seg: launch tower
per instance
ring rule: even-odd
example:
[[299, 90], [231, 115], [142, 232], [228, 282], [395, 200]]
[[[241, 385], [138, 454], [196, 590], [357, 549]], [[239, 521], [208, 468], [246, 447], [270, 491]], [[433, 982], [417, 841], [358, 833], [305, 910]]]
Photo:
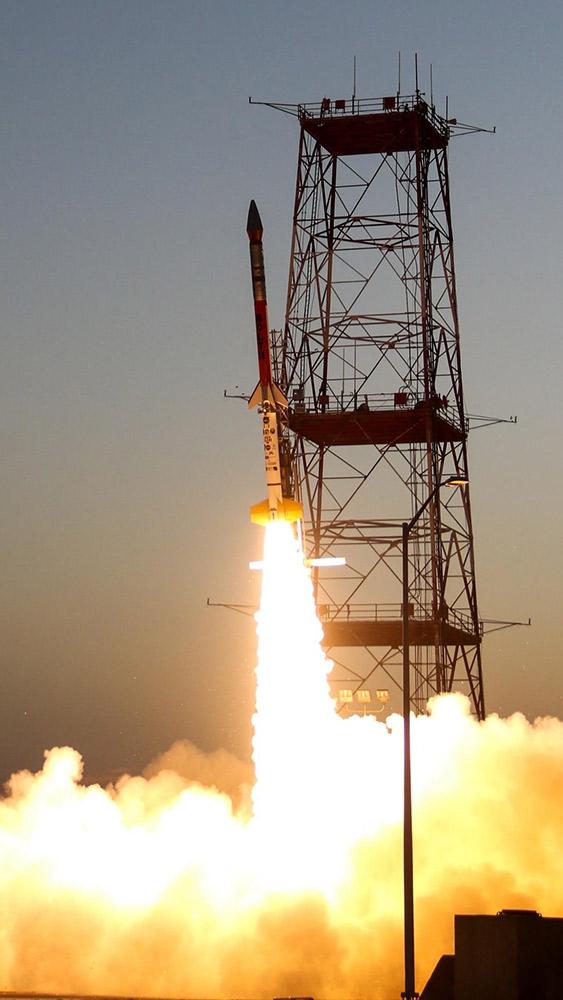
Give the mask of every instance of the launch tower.
[[[418, 92], [372, 100], [324, 100], [314, 105], [272, 105], [298, 117], [300, 136], [285, 328], [273, 338], [273, 374], [289, 401], [287, 444], [294, 465], [300, 500], [304, 504], [307, 556], [346, 556], [346, 568], [314, 571], [315, 591], [327, 649], [335, 664], [335, 687], [400, 689], [402, 625], [401, 584], [401, 522], [410, 520], [441, 481], [452, 475], [468, 474], [467, 449], [468, 425], [464, 408], [448, 173], [448, 145], [452, 132], [469, 129], [443, 117]], [[458, 690], [467, 694], [479, 719], [485, 714], [481, 659], [482, 625], [478, 616], [469, 486], [439, 490], [412, 532], [409, 553], [412, 704], [420, 712], [433, 694]]]

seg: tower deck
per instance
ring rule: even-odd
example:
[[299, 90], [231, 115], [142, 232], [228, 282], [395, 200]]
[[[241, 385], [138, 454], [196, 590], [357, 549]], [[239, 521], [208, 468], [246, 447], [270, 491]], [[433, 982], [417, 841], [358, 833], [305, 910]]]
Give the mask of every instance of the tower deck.
[[417, 150], [444, 149], [448, 141], [447, 123], [432, 111], [424, 101], [414, 103], [408, 99], [397, 111], [395, 98], [386, 98], [393, 107], [376, 113], [364, 113], [350, 114], [332, 110], [334, 105], [343, 104], [347, 102], [335, 102], [323, 112], [322, 104], [319, 115], [311, 116], [305, 111], [301, 115], [302, 127], [330, 153], [335, 156], [396, 153]]

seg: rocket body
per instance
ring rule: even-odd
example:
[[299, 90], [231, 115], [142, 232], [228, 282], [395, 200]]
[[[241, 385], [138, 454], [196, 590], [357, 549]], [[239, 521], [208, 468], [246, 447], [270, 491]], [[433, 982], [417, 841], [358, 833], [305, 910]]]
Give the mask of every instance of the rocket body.
[[255, 202], [253, 200], [250, 205], [247, 226], [247, 233], [249, 238], [252, 285], [254, 305], [259, 374], [259, 385], [263, 387], [271, 385], [273, 381], [271, 361], [264, 261], [262, 238], [263, 233], [262, 224]]
[[280, 519], [295, 521], [302, 517], [302, 506], [291, 498], [283, 496], [280, 442], [281, 414], [288, 405], [286, 398], [273, 379], [262, 238], [263, 227], [255, 202], [251, 201], [248, 215], [247, 232], [249, 239], [259, 377], [259, 381], [248, 403], [249, 408], [259, 405], [261, 415], [267, 492], [267, 500], [251, 507], [251, 520], [259, 524]]

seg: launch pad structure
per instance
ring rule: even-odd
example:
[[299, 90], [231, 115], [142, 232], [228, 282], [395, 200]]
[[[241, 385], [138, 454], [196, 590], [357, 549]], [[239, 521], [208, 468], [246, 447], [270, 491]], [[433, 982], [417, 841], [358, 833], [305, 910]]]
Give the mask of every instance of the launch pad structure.
[[[420, 90], [371, 100], [324, 100], [314, 105], [265, 104], [296, 116], [300, 131], [285, 327], [272, 333], [273, 375], [288, 400], [287, 421], [281, 436], [282, 459], [292, 471], [294, 496], [303, 504], [307, 558], [346, 557], [343, 569], [312, 569], [317, 607], [324, 631], [324, 646], [336, 666], [331, 679], [336, 699], [370, 687], [401, 691], [402, 602], [401, 587], [401, 528], [448, 476], [468, 476], [468, 427], [463, 394], [448, 166], [448, 145], [452, 134], [479, 130], [439, 115]], [[412, 532], [409, 549], [409, 618], [412, 709], [423, 712], [431, 696], [458, 690], [468, 695], [475, 716], [485, 716], [481, 652], [483, 627], [478, 614], [469, 485], [454, 490], [438, 489]]]

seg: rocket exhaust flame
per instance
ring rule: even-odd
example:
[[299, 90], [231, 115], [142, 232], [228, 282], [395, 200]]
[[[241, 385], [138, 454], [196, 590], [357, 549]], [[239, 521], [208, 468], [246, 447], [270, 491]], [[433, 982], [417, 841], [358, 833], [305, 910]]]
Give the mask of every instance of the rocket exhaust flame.
[[[262, 600], [258, 620], [259, 657], [253, 754], [256, 776], [251, 802], [244, 789], [244, 769], [226, 754], [209, 761], [207, 779], [203, 756], [187, 744], [175, 747], [141, 777], [124, 777], [113, 787], [82, 786], [80, 756], [68, 747], [49, 750], [41, 773], [22, 772], [12, 777], [0, 806], [0, 988], [64, 993], [227, 998], [293, 996], [388, 998], [399, 993], [402, 974], [402, 722], [395, 716], [382, 723], [372, 716], [343, 718], [335, 714], [327, 683], [328, 664], [320, 647], [309, 577], [290, 525], [278, 520], [266, 529]], [[563, 837], [563, 723], [553, 718], [530, 724], [521, 716], [475, 723], [464, 698], [449, 695], [433, 702], [430, 716], [412, 719], [418, 982], [424, 981], [441, 953], [451, 950], [454, 912], [496, 912], [504, 907], [537, 909], [549, 916], [563, 913], [560, 854]]]

